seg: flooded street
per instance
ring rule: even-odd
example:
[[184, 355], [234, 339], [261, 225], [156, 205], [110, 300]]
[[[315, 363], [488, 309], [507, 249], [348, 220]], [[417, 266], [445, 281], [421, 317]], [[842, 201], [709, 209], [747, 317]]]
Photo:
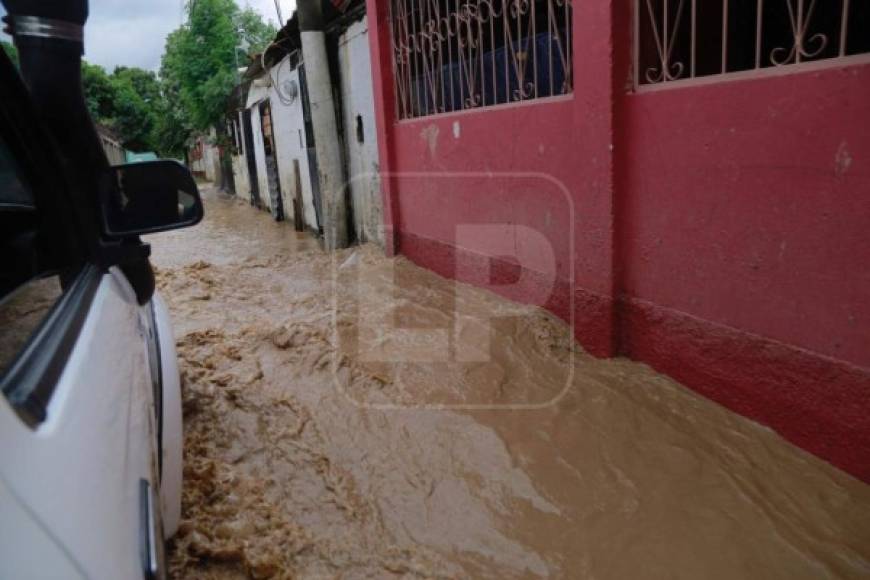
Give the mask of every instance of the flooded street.
[[159, 287], [172, 312], [182, 374], [185, 429], [183, 522], [168, 551], [173, 578], [326, 578], [439, 577], [639, 579], [645, 578], [778, 579], [870, 577], [870, 487], [788, 444], [775, 433], [731, 413], [636, 362], [594, 359], [575, 346], [568, 327], [547, 313], [442, 278], [401, 258], [387, 259], [371, 245], [326, 255], [313, 239], [236, 199], [208, 192], [205, 221], [197, 227], [151, 237]]

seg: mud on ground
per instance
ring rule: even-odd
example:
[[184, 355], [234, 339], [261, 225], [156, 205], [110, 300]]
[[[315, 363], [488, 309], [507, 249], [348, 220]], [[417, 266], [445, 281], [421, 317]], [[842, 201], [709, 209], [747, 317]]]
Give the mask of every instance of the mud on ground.
[[311, 240], [237, 200], [210, 195], [205, 222], [195, 229], [153, 237], [159, 287], [173, 314], [182, 375], [185, 428], [183, 523], [168, 552], [172, 578], [301, 578], [464, 577], [513, 578], [858, 578], [870, 576], [870, 487], [787, 444], [773, 432], [730, 413], [642, 365], [623, 360], [599, 361], [576, 348], [568, 328], [548, 314], [442, 278], [401, 258], [387, 259], [373, 246], [326, 255]]

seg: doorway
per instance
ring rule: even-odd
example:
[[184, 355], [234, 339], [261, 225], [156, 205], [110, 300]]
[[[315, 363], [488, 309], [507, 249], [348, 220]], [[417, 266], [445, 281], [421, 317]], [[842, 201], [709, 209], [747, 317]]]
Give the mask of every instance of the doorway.
[[284, 215], [277, 161], [277, 154], [273, 130], [270, 101], [266, 100], [259, 104], [260, 118], [263, 142], [271, 211], [272, 217], [277, 221], [283, 221]]
[[300, 93], [302, 100], [303, 118], [307, 151], [306, 151], [309, 169], [309, 174], [316, 220], [319, 233], [322, 235], [323, 229], [319, 176], [311, 111], [311, 107], [308, 98], [307, 82], [305, 72], [305, 65], [303, 64], [298, 67], [300, 86]]
[[260, 208], [259, 187], [256, 162], [254, 151], [254, 143], [250, 109], [245, 109], [243, 115], [243, 131], [245, 156], [248, 170], [250, 191], [250, 204], [256, 207]]

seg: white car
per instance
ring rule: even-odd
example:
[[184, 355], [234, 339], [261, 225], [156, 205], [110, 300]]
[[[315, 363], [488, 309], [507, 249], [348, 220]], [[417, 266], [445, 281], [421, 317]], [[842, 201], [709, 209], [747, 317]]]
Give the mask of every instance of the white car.
[[171, 160], [110, 167], [82, 102], [78, 72], [86, 2], [19, 2], [42, 14], [15, 13], [15, 3], [6, 1], [21, 62], [21, 76], [0, 50], [0, 341], [0, 579], [54, 578], [135, 579], [163, 577], [163, 541], [174, 533], [179, 523], [182, 474], [182, 426], [179, 374], [167, 307], [156, 293], [147, 247], [138, 235], [196, 224], [203, 216], [197, 187], [186, 168]]

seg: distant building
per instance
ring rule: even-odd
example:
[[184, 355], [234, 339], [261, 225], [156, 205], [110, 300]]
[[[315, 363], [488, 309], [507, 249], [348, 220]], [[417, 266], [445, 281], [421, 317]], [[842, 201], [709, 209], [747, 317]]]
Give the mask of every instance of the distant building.
[[188, 158], [190, 169], [195, 176], [217, 183], [220, 179], [221, 175], [220, 155], [221, 155], [220, 147], [215, 143], [216, 139], [216, 133], [213, 128], [206, 134], [199, 134], [193, 137], [188, 147]]
[[136, 163], [140, 162], [153, 161], [159, 159], [156, 153], [151, 151], [143, 152], [138, 152], [126, 151], [126, 162], [131, 163]]
[[103, 124], [95, 124], [97, 131], [99, 137], [105, 153], [110, 165], [120, 165], [126, 163], [126, 152], [121, 143], [121, 138], [111, 129]]
[[[233, 143], [233, 171], [239, 196], [250, 198], [252, 204], [269, 210], [276, 219], [292, 219], [297, 228], [321, 233], [325, 227], [312, 113], [297, 19], [294, 15], [263, 54], [255, 57], [230, 99], [228, 107], [228, 131]], [[345, 2], [338, 11], [327, 4], [326, 21], [327, 55], [336, 99], [337, 124], [325, 133], [341, 144], [346, 181], [342, 186], [347, 197], [351, 241], [373, 241], [383, 246], [382, 209], [371, 65], [364, 1]]]

